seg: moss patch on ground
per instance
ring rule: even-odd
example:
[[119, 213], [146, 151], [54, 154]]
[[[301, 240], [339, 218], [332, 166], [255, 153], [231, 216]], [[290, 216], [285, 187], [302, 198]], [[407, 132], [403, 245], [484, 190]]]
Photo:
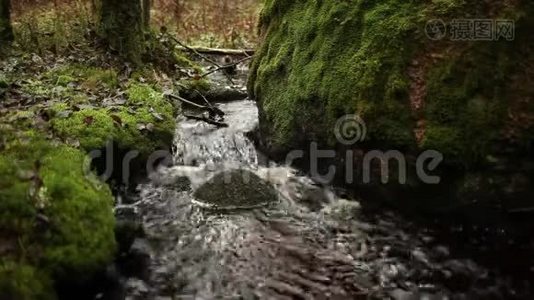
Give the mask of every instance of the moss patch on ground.
[[113, 141], [123, 150], [137, 150], [145, 158], [154, 151], [170, 149], [175, 129], [175, 117], [181, 109], [164, 97], [162, 84], [153, 79], [150, 83], [141, 83], [148, 80], [140, 75], [135, 79], [120, 79], [115, 68], [106, 69], [78, 64], [66, 64], [40, 73], [35, 79], [22, 81], [20, 88], [22, 95], [31, 99], [32, 104], [22, 110], [6, 109], [0, 112], [0, 122], [22, 129], [37, 128], [42, 129], [45, 135], [52, 136], [72, 145], [78, 145], [86, 151], [103, 149], [109, 141]]
[[100, 87], [112, 89], [118, 87], [119, 83], [118, 75], [116, 70], [112, 68], [106, 69], [96, 67], [86, 66], [79, 64], [68, 64], [51, 70], [44, 76], [48, 78], [57, 86], [67, 86], [73, 83], [77, 83], [81, 85], [80, 88], [88, 90], [95, 90]]
[[161, 149], [169, 149], [175, 129], [175, 117], [177, 110], [173, 105], [164, 98], [163, 94], [152, 86], [133, 81], [128, 84], [124, 105], [107, 107], [94, 107], [82, 108], [74, 112], [73, 108], [62, 102], [50, 108], [55, 116], [51, 122], [53, 130], [63, 139], [71, 139], [79, 141], [81, 147], [89, 151], [104, 148], [108, 141], [116, 142], [120, 148], [139, 151], [142, 155], [147, 156], [153, 151]]
[[113, 201], [110, 189], [93, 175], [84, 171], [84, 167], [87, 163], [85, 154], [71, 147], [52, 144], [30, 136], [36, 133], [31, 133], [19, 142], [12, 142], [5, 145], [0, 158], [0, 238], [3, 244], [0, 265], [0, 295], [2, 299], [53, 299], [55, 295], [52, 284], [56, 282], [82, 282], [89, 279], [97, 272], [102, 270], [113, 260], [115, 251]]

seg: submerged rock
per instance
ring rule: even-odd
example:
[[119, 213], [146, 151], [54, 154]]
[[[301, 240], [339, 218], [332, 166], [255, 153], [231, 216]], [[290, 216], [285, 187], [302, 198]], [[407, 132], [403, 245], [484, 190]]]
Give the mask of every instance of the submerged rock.
[[246, 208], [262, 206], [277, 200], [278, 194], [272, 185], [262, 179], [252, 172], [240, 169], [227, 171], [217, 174], [207, 182], [199, 187], [194, 193], [194, 197], [205, 206], [222, 209]]

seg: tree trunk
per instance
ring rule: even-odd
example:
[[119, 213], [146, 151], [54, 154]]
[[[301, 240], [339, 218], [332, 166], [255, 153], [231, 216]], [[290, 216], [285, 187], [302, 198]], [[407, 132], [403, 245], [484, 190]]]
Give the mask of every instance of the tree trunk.
[[116, 50], [127, 59], [136, 64], [141, 63], [141, 57], [144, 47], [144, 23], [143, 8], [140, 0], [102, 0], [101, 13], [101, 31], [112, 49]]
[[152, 0], [142, 0], [143, 10], [143, 26], [145, 31], [148, 31], [150, 28], [150, 24], [151, 10]]
[[11, 25], [10, 18], [10, 0], [0, 0], [0, 47], [5, 45], [5, 44], [10, 42], [13, 41], [14, 37]]

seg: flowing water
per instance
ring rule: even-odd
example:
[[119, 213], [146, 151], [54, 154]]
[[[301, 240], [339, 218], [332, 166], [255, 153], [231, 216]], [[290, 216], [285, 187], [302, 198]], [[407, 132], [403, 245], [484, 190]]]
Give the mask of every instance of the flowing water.
[[[493, 271], [483, 268], [470, 259], [452, 257], [447, 246], [439, 244], [432, 235], [412, 229], [410, 224], [390, 213], [384, 213], [374, 221], [363, 215], [357, 201], [340, 197], [330, 188], [317, 185], [311, 180], [289, 167], [266, 162], [246, 137], [246, 133], [254, 129], [258, 122], [257, 110], [253, 101], [243, 100], [218, 105], [226, 114], [227, 128], [218, 128], [199, 121], [180, 120], [176, 136], [174, 165], [160, 169], [148, 183], [139, 186], [139, 200], [128, 207], [134, 208], [142, 220], [144, 235], [136, 239], [130, 251], [136, 252], [138, 271], [125, 282], [126, 299], [393, 299], [519, 299], [529, 292], [529, 285], [520, 289]], [[218, 172], [237, 168], [250, 170], [276, 188], [278, 196], [271, 204], [254, 209], [235, 207], [230, 210], [207, 210], [194, 199], [193, 191], [205, 183]]]

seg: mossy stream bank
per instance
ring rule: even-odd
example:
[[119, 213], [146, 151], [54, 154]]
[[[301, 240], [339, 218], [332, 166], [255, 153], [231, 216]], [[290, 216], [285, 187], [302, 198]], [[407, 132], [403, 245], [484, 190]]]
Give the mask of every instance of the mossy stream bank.
[[[40, 56], [13, 50], [10, 57], [0, 62], [0, 209], [1, 213], [0, 234], [0, 299], [43, 299], [93, 297], [107, 287], [106, 278], [113, 274], [110, 270], [123, 241], [124, 228], [117, 226], [113, 210], [116, 203], [112, 190], [134, 185], [145, 177], [147, 160], [158, 149], [170, 153], [176, 128], [176, 117], [181, 111], [181, 105], [164, 96], [164, 92], [184, 93], [189, 90], [204, 91], [209, 87], [208, 81], [192, 79], [179, 73], [194, 70], [199, 71], [200, 67], [186, 59], [181, 53], [176, 53], [175, 72], [164, 71], [150, 65], [135, 69], [108, 54], [93, 50], [84, 50], [68, 56], [47, 54]], [[129, 162], [129, 178], [125, 173], [124, 158], [131, 153], [135, 154]], [[101, 157], [91, 160], [89, 154], [96, 150], [100, 151]], [[111, 170], [106, 178], [97, 177]], [[115, 157], [110, 158], [109, 148]]]

